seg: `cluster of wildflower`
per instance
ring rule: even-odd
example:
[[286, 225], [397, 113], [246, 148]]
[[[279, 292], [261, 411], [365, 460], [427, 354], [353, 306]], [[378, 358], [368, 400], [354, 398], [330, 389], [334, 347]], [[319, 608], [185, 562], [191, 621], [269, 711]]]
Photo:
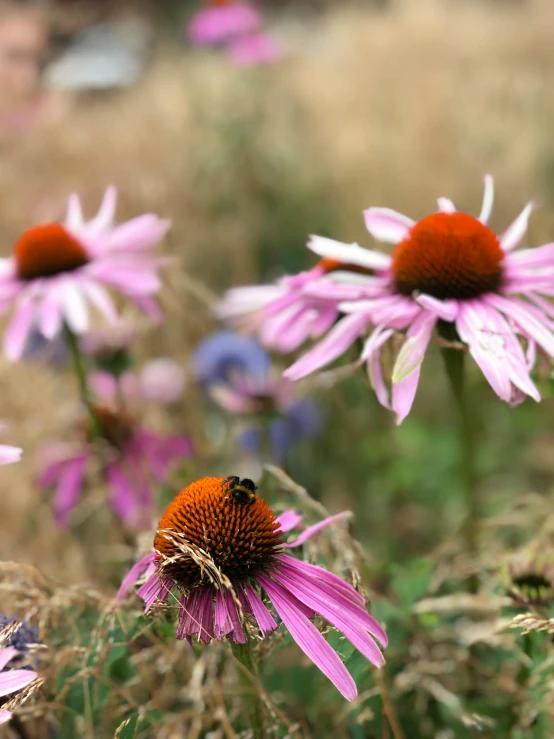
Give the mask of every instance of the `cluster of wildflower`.
[[201, 9], [194, 14], [187, 27], [187, 35], [190, 41], [199, 46], [215, 46], [223, 48], [228, 58], [238, 65], [245, 66], [272, 63], [280, 57], [281, 51], [277, 43], [263, 28], [263, 18], [261, 13], [252, 3], [241, 0], [207, 0], [207, 7]]
[[239, 436], [239, 443], [246, 452], [260, 455], [265, 446], [269, 447], [272, 461], [281, 465], [285, 463], [289, 451], [300, 441], [314, 438], [322, 428], [321, 409], [311, 399], [299, 397], [292, 382], [275, 373], [269, 355], [254, 338], [242, 336], [232, 331], [219, 331], [204, 339], [197, 347], [194, 357], [194, 367], [197, 378], [207, 394], [219, 407], [231, 414], [248, 419]]
[[[313, 235], [307, 247], [322, 259], [309, 271], [282, 279], [273, 285], [232, 288], [217, 309], [218, 316], [231, 323], [257, 332], [264, 344], [282, 352], [294, 351], [309, 339], [324, 338], [286, 370], [285, 377], [297, 381], [334, 361], [361, 338], [364, 343], [359, 363], [365, 363], [379, 402], [395, 412], [399, 424], [408, 415], [415, 397], [423, 358], [436, 329], [440, 335], [463, 342], [497, 395], [512, 406], [521, 402], [527, 396], [540, 401], [539, 392], [531, 377], [538, 351], [554, 357], [554, 308], [548, 298], [554, 294], [554, 244], [515, 251], [525, 235], [531, 208], [530, 204], [499, 237], [487, 225], [493, 206], [493, 180], [487, 175], [482, 209], [478, 219], [458, 211], [449, 199], [439, 198], [439, 211], [416, 222], [387, 208], [370, 208], [364, 213], [367, 230], [378, 240], [395, 245], [392, 255]], [[395, 362], [390, 383], [384, 378], [380, 360], [381, 350], [396, 332], [405, 332], [405, 339]]]
[[20, 655], [24, 655], [29, 650], [29, 646], [39, 643], [38, 629], [26, 621], [20, 622], [13, 616], [6, 616], [0, 612], [0, 632], [5, 630], [11, 627], [15, 628], [9, 635], [6, 640], [6, 646], [15, 648]]

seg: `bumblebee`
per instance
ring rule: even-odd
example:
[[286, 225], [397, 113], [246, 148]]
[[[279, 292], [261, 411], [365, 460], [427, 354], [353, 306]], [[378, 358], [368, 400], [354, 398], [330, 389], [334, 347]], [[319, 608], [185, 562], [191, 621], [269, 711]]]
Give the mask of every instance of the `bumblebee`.
[[226, 487], [226, 491], [231, 493], [236, 502], [242, 505], [249, 504], [253, 502], [256, 496], [257, 487], [251, 479], [245, 478], [241, 480], [238, 476], [229, 476], [222, 482], [222, 486]]

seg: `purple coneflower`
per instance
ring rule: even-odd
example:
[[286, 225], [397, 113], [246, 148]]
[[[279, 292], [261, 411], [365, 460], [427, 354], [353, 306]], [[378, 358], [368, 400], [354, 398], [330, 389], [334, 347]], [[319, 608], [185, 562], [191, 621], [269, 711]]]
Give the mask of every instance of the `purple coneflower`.
[[[366, 298], [342, 301], [339, 309], [347, 315], [338, 322], [324, 339], [284, 373], [286, 377], [297, 380], [319, 369], [339, 356], [372, 325], [376, 327], [365, 343], [361, 360], [366, 361], [378, 399], [384, 406], [392, 408], [400, 423], [410, 411], [418, 384], [421, 364], [435, 328], [444, 329], [450, 324], [469, 351], [497, 395], [513, 406], [528, 395], [539, 402], [540, 396], [530, 376], [538, 346], [550, 357], [554, 356], [553, 305], [547, 298], [554, 294], [554, 244], [514, 252], [526, 232], [531, 205], [527, 206], [502, 235], [498, 236], [487, 226], [493, 203], [493, 180], [487, 175], [483, 205], [478, 219], [458, 211], [450, 200], [439, 198], [439, 212], [415, 222], [407, 217], [385, 208], [370, 208], [365, 213], [366, 227], [375, 238], [395, 245], [392, 255], [363, 249], [356, 245], [341, 244], [315, 236], [308, 244], [310, 249], [326, 259], [340, 259], [363, 266], [381, 259], [381, 267], [366, 285]], [[406, 339], [392, 370], [392, 399], [381, 374], [380, 349], [396, 330], [406, 331]]]
[[232, 38], [257, 31], [262, 25], [262, 15], [251, 3], [238, 0], [208, 0], [206, 7], [196, 12], [187, 26], [187, 33], [189, 40], [200, 46], [210, 46], [220, 44], [228, 41]]
[[[362, 299], [372, 284], [374, 271], [385, 267], [388, 263], [387, 255], [372, 256], [369, 252], [353, 245], [367, 256], [364, 264], [350, 263], [345, 259], [322, 259], [311, 269], [296, 275], [283, 277], [276, 284], [237, 287], [228, 290], [224, 298], [215, 309], [216, 316], [226, 322], [246, 330], [255, 332], [264, 346], [282, 353], [287, 353], [298, 349], [306, 340], [319, 338], [334, 325], [340, 315], [339, 306], [343, 301]], [[344, 246], [332, 240], [323, 239], [331, 248]]]
[[[103, 474], [109, 489], [110, 503], [117, 516], [130, 528], [148, 527], [151, 523], [154, 508], [153, 481], [165, 482], [174, 467], [192, 454], [192, 444], [188, 437], [156, 433], [140, 428], [129, 415], [122, 411], [114, 411], [108, 408], [95, 406], [93, 410], [101, 432], [101, 449]], [[44, 488], [55, 488], [54, 508], [57, 523], [61, 528], [66, 527], [69, 515], [79, 501], [88, 467], [95, 457], [96, 448], [90, 442], [87, 429], [81, 442], [74, 444], [55, 444], [42, 450], [38, 484]]]
[[17, 360], [22, 356], [29, 333], [35, 325], [43, 336], [50, 340], [59, 334], [64, 324], [74, 333], [81, 334], [87, 330], [89, 323], [88, 302], [96, 307], [110, 323], [117, 322], [117, 313], [111, 298], [105, 288], [111, 287], [130, 298], [143, 311], [159, 320], [159, 308], [153, 296], [161, 288], [157, 270], [163, 262], [149, 253], [151, 249], [165, 234], [169, 224], [152, 214], [147, 214], [117, 226], [113, 224], [116, 202], [116, 188], [108, 188], [97, 216], [88, 222], [84, 220], [79, 199], [75, 194], [70, 197], [65, 223], [40, 225], [27, 230], [15, 245], [13, 256], [0, 261], [0, 308], [3, 312], [13, 307], [14, 314], [4, 336], [4, 347], [8, 359]]
[[141, 559], [131, 570], [122, 584], [117, 598], [121, 600], [142, 574], [147, 578], [137, 592], [144, 601], [146, 611], [172, 597], [179, 603], [178, 639], [195, 637], [204, 643], [227, 637], [234, 643], [246, 643], [249, 629], [255, 628], [265, 638], [279, 626], [268, 607], [270, 603], [298, 645], [349, 701], [357, 696], [356, 685], [340, 658], [312, 622], [316, 614], [333, 625], [373, 664], [379, 667], [384, 664], [384, 658], [374, 639], [386, 646], [387, 638], [383, 628], [367, 611], [364, 597], [349, 584], [321, 567], [296, 559], [286, 553], [287, 548], [299, 546], [321, 529], [348, 514], [338, 514], [304, 530], [295, 541], [287, 543], [283, 535], [299, 524], [301, 517], [291, 510], [278, 517], [258, 495], [252, 482], [237, 478], [208, 477], [194, 482], [179, 493], [161, 518], [154, 541], [154, 551]]

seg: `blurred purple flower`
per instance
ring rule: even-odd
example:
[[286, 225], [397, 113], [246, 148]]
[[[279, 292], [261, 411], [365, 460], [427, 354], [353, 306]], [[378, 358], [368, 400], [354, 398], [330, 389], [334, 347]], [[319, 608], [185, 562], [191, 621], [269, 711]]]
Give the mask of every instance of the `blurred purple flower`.
[[[255, 422], [245, 428], [239, 436], [239, 442], [243, 449], [260, 455], [265, 445], [264, 433], [266, 433], [272, 459], [279, 464], [283, 464], [290, 449], [300, 441], [317, 436], [322, 427], [322, 418], [320, 410], [316, 403], [307, 399], [299, 399], [293, 383], [273, 374], [270, 355], [252, 338], [242, 336], [231, 331], [222, 331], [211, 336], [200, 343], [195, 353], [194, 363], [197, 376], [206, 393], [219, 407], [232, 414], [257, 417]], [[267, 422], [266, 430], [261, 422], [265, 418]]]
[[90, 372], [88, 376], [89, 386], [97, 396], [103, 400], [111, 403], [117, 400], [142, 400], [162, 406], [170, 406], [176, 404], [182, 396], [185, 385], [185, 375], [181, 366], [170, 358], [163, 357], [154, 359], [146, 362], [139, 372], [127, 370], [118, 375], [104, 370], [97, 370]]
[[[192, 443], [188, 437], [162, 434], [147, 431], [135, 425], [130, 417], [102, 408], [96, 408], [95, 412], [102, 431], [102, 440], [106, 446], [102, 460], [103, 475], [108, 486], [111, 506], [123, 523], [131, 528], [149, 527], [154, 510], [153, 481], [165, 482], [173, 468], [192, 454]], [[44, 489], [55, 488], [54, 508], [57, 525], [63, 529], [67, 524], [69, 515], [78, 503], [84, 485], [87, 469], [95, 459], [95, 449], [86, 438], [77, 444], [57, 444], [42, 448], [37, 484]]]
[[255, 339], [243, 336], [230, 330], [224, 330], [212, 334], [197, 345], [193, 359], [194, 370], [197, 378], [202, 386], [206, 388], [220, 382], [230, 382], [234, 376], [241, 375], [252, 377], [265, 377], [269, 374], [271, 367], [271, 358]]
[[38, 327], [36, 326], [31, 329], [24, 346], [22, 357], [23, 360], [32, 361], [57, 367], [62, 366], [66, 363], [69, 357], [69, 349], [65, 337], [61, 334], [50, 340], [43, 336]]
[[231, 41], [226, 48], [227, 56], [236, 64], [240, 66], [253, 66], [263, 64], [270, 64], [279, 60], [283, 53], [282, 49], [272, 36], [263, 32], [259, 32], [241, 36]]
[[231, 0], [209, 0], [208, 7], [202, 9], [195, 13], [188, 25], [186, 30], [189, 40], [193, 43], [200, 46], [209, 46], [221, 44], [235, 37], [253, 32], [260, 28], [262, 23], [261, 13], [250, 3]]

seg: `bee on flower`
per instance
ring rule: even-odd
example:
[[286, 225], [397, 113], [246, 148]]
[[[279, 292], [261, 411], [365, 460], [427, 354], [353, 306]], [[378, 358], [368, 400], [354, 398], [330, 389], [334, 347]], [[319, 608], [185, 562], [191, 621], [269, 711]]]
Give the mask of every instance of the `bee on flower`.
[[236, 644], [246, 643], [252, 629], [264, 639], [278, 628], [275, 613], [299, 646], [349, 701], [357, 696], [356, 685], [340, 658], [313, 623], [316, 614], [337, 629], [373, 664], [379, 667], [384, 664], [384, 658], [375, 640], [386, 646], [387, 638], [384, 629], [366, 610], [365, 598], [349, 584], [325, 569], [290, 556], [286, 550], [302, 544], [324, 528], [346, 517], [344, 513], [335, 515], [303, 530], [295, 540], [287, 542], [284, 535], [300, 524], [302, 517], [292, 510], [277, 516], [259, 495], [252, 481], [231, 476], [203, 478], [185, 487], [169, 506], [159, 522], [154, 541], [154, 550], [135, 564], [123, 582], [117, 597], [122, 600], [139, 578], [145, 580], [136, 593], [144, 600], [146, 612], [155, 606], [174, 601], [179, 605], [176, 639], [197, 639], [207, 644], [214, 639], [227, 639]]

